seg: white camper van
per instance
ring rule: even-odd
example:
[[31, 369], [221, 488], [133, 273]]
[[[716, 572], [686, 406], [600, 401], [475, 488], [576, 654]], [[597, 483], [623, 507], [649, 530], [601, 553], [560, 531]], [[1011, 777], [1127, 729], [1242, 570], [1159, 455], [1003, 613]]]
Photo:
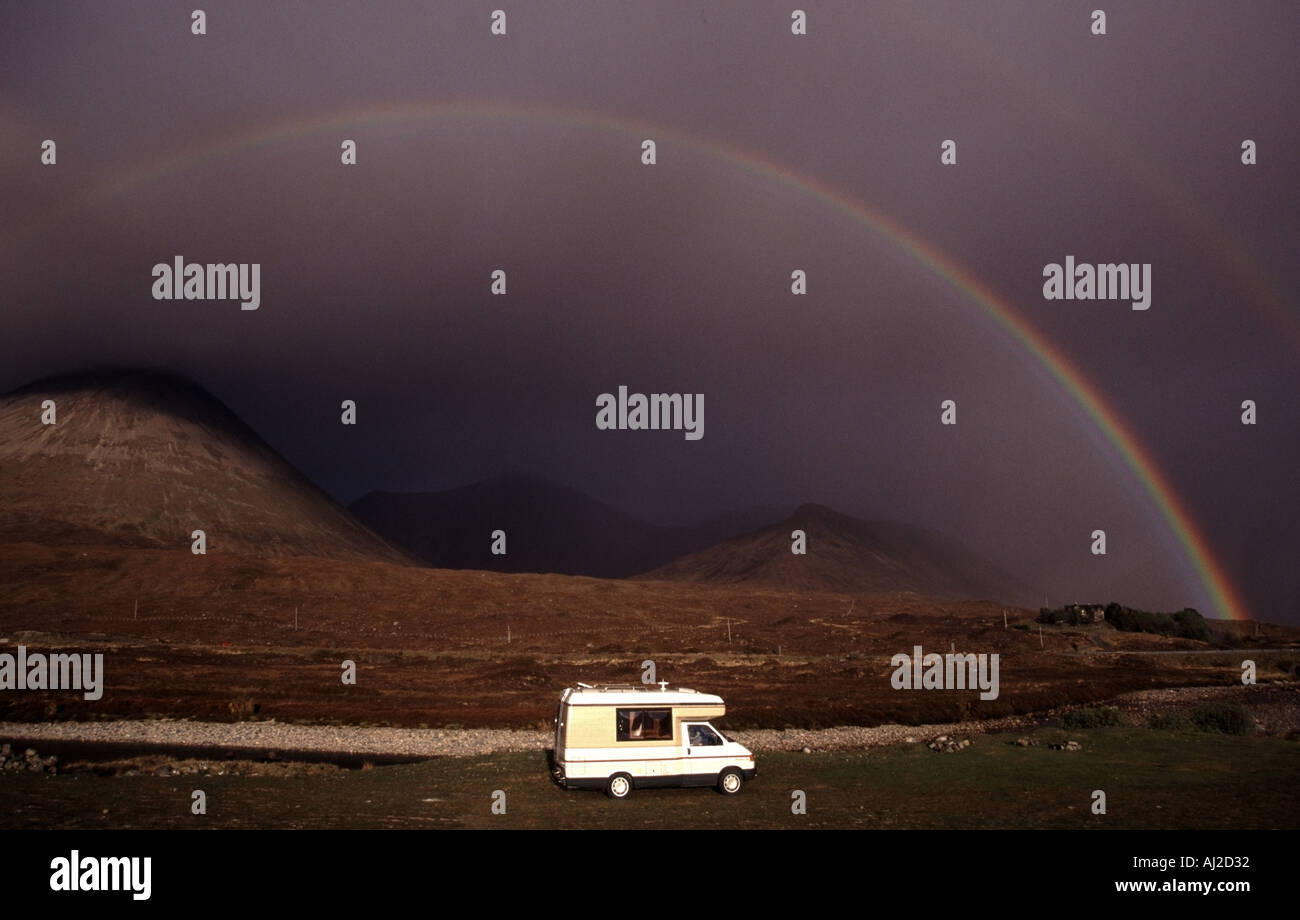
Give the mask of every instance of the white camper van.
[[660, 786], [714, 786], [724, 795], [733, 795], [757, 773], [753, 754], [745, 747], [728, 739], [708, 721], [726, 714], [722, 698], [684, 688], [669, 690], [661, 683], [658, 689], [626, 685], [593, 686], [582, 684], [564, 690], [557, 710], [553, 770], [556, 781], [565, 788], [602, 788], [613, 798], [625, 798], [633, 789]]

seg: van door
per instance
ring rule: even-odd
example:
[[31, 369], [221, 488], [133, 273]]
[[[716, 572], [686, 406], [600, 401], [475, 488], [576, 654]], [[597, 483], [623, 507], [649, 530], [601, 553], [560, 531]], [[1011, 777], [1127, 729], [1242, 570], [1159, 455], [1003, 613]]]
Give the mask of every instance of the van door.
[[683, 740], [685, 756], [682, 771], [684, 779], [688, 777], [695, 782], [706, 782], [710, 784], [725, 764], [724, 742], [720, 735], [707, 723], [683, 723]]

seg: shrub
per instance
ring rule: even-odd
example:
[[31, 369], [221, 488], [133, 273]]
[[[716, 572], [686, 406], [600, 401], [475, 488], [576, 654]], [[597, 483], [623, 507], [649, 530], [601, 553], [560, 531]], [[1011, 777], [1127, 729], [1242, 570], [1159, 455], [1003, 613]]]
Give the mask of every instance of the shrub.
[[1073, 604], [1058, 608], [1041, 607], [1036, 621], [1048, 625], [1063, 624], [1071, 626], [1076, 626], [1098, 622], [1096, 605], [1082, 604]]
[[1070, 625], [1078, 625], [1079, 619], [1077, 611], [1069, 609], [1058, 608], [1054, 609], [1043, 607], [1035, 621], [1049, 625], [1064, 623]]
[[1185, 712], [1173, 711], [1165, 713], [1157, 713], [1151, 716], [1147, 724], [1148, 728], [1159, 730], [1188, 731], [1193, 728], [1191, 721]]
[[1107, 607], [1105, 612], [1106, 622], [1120, 631], [1133, 632], [1157, 632], [1157, 622], [1152, 614], [1146, 612], [1123, 607], [1113, 601]]
[[1241, 735], [1253, 732], [1255, 723], [1246, 708], [1241, 703], [1217, 702], [1205, 702], [1194, 707], [1189, 714], [1190, 721], [1197, 730], [1235, 735]]
[[1235, 630], [1225, 629], [1218, 637], [1217, 643], [1220, 647], [1230, 649], [1241, 649], [1245, 647], [1245, 643]]
[[1202, 615], [1193, 608], [1185, 608], [1173, 614], [1172, 618], [1174, 623], [1174, 635], [1184, 638], [1205, 641], [1212, 641], [1212, 635]]
[[1088, 707], [1068, 712], [1062, 717], [1061, 722], [1062, 727], [1068, 729], [1090, 729], [1121, 725], [1125, 723], [1124, 717], [1119, 710], [1113, 707], [1100, 706], [1098, 707]]
[[1185, 608], [1173, 614], [1156, 613], [1124, 607], [1113, 602], [1106, 607], [1106, 621], [1117, 630], [1132, 632], [1142, 632], [1212, 642], [1213, 636], [1201, 614], [1193, 608]]

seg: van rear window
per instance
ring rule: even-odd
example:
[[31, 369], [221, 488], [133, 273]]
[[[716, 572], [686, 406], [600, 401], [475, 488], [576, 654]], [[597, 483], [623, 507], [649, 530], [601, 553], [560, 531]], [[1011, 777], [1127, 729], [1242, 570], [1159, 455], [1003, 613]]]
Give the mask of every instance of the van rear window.
[[621, 708], [616, 710], [616, 737], [618, 741], [673, 740], [672, 716], [671, 709], [625, 709]]

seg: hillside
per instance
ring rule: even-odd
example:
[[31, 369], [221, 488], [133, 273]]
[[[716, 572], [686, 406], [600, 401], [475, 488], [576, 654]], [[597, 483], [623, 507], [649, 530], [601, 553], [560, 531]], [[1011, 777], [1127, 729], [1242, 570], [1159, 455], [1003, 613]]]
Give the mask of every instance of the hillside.
[[[794, 590], [883, 593], [910, 592], [924, 596], [991, 600], [1013, 604], [1033, 604], [1034, 592], [954, 540], [923, 528], [894, 522], [867, 522], [814, 503], [801, 506], [789, 519], [734, 538], [645, 573], [642, 578], [717, 584], [753, 584]], [[791, 553], [792, 531], [803, 530], [808, 538], [806, 555]]]
[[[407, 557], [371, 532], [295, 469], [217, 399], [187, 380], [164, 373], [107, 372], [41, 380], [0, 397], [0, 540], [51, 545], [84, 544], [187, 548], [193, 530], [205, 530], [209, 551], [261, 556], [302, 555], [401, 562]], [[42, 402], [48, 399], [56, 403], [57, 424], [42, 425]]]

